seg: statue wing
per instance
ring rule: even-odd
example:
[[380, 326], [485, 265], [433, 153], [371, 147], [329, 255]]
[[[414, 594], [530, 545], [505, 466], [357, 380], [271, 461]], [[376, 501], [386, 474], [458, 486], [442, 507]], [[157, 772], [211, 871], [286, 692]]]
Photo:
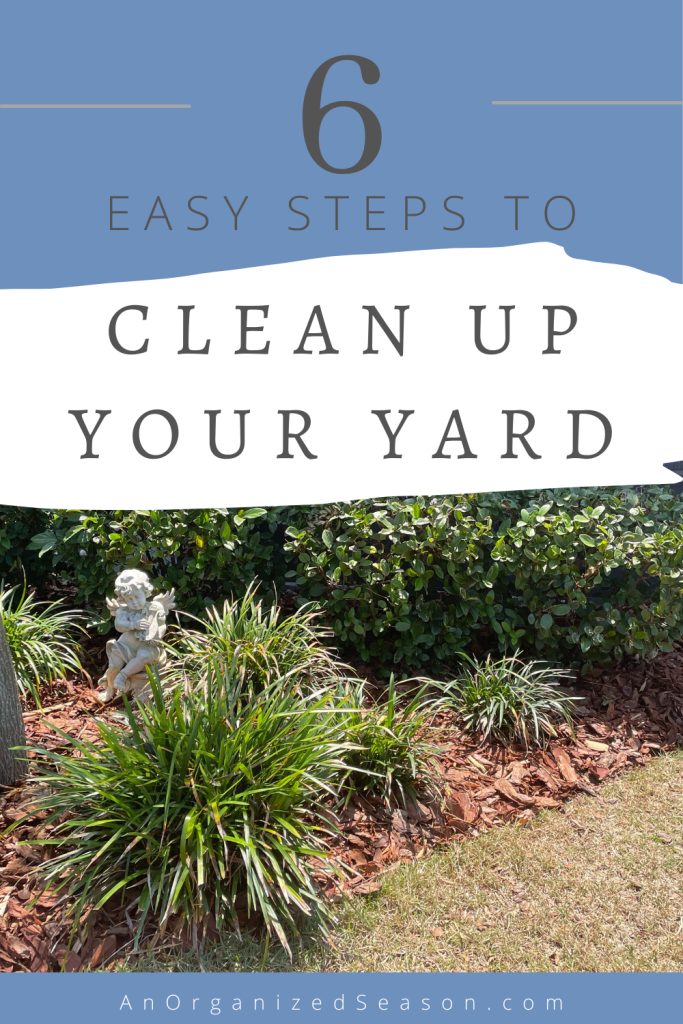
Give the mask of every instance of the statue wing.
[[175, 589], [158, 595], [154, 598], [154, 602], [162, 606], [165, 615], [175, 608]]

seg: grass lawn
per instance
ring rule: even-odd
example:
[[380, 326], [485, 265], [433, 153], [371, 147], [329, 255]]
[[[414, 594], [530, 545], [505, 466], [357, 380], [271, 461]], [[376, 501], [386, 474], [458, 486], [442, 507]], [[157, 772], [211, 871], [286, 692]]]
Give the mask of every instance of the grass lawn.
[[[201, 955], [201, 968], [207, 971], [648, 971], [683, 971], [683, 752], [661, 756], [645, 768], [632, 771], [600, 789], [598, 799], [582, 795], [566, 806], [566, 813], [544, 812], [531, 822], [494, 829], [415, 864], [389, 872], [381, 892], [340, 907], [340, 918], [333, 936], [334, 948], [325, 948], [319, 940], [305, 940], [291, 965], [277, 943], [248, 938], [240, 944], [233, 936]], [[153, 958], [147, 954], [116, 965], [115, 970], [199, 971], [198, 956], [170, 954]]]

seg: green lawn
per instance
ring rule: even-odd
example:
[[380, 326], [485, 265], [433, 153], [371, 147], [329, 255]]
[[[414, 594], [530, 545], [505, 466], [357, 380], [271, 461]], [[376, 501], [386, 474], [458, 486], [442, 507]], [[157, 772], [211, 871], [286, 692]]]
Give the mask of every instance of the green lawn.
[[[291, 965], [277, 944], [247, 939], [240, 944], [233, 935], [201, 956], [201, 968], [208, 971], [553, 971], [681, 971], [683, 962], [683, 753], [666, 755], [602, 788], [598, 799], [582, 795], [566, 806], [566, 813], [547, 811], [530, 823], [508, 825], [463, 842], [424, 861], [390, 872], [380, 893], [340, 907], [340, 919], [333, 936], [334, 948], [325, 948], [318, 939], [305, 940]], [[169, 953], [132, 958], [115, 969], [171, 971], [201, 969], [198, 956]]]

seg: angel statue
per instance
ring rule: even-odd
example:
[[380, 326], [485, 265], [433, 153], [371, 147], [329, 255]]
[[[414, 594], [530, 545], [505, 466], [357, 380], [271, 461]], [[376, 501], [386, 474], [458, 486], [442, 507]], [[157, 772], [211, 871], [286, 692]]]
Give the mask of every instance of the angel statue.
[[115, 618], [115, 627], [121, 634], [121, 638], [107, 641], [108, 669], [98, 683], [105, 688], [97, 691], [97, 698], [104, 703], [110, 701], [117, 691], [128, 693], [137, 699], [145, 700], [149, 694], [146, 666], [156, 664], [160, 670], [166, 662], [166, 652], [159, 642], [165, 633], [167, 614], [175, 607], [174, 590], [152, 597], [154, 589], [146, 573], [136, 569], [128, 569], [120, 573], [115, 582], [115, 599], [106, 598], [108, 610]]

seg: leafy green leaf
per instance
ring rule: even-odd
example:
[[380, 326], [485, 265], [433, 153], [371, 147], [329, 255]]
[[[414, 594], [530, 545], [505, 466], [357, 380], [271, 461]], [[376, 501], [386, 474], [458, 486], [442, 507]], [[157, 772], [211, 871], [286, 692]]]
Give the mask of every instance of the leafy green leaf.
[[41, 533], [33, 536], [27, 546], [27, 550], [31, 551], [35, 550], [39, 551], [39, 557], [41, 557], [46, 553], [54, 548], [58, 542], [57, 537], [53, 531], [46, 530]]

